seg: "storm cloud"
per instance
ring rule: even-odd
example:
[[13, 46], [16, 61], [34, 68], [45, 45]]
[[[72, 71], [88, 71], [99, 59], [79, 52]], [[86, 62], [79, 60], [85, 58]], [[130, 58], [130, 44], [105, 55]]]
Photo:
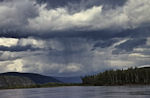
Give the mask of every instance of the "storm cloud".
[[35, 72], [47, 75], [62, 76], [78, 76], [96, 73], [108, 69], [112, 69], [132, 67], [139, 66], [150, 65], [150, 11], [148, 10], [150, 7], [150, 0], [60, 0], [1, 0], [0, 3], [0, 66], [1, 72], [13, 71], [28, 72]]

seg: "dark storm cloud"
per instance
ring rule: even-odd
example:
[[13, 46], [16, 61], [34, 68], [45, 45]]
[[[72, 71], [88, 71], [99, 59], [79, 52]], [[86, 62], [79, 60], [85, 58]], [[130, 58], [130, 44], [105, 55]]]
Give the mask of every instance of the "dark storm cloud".
[[[76, 25], [72, 27], [68, 27], [71, 25], [67, 25], [70, 23], [65, 23], [61, 25], [64, 25], [65, 26], [64, 29], [56, 31], [50, 30], [54, 28], [53, 27], [58, 28], [60, 28], [54, 25], [53, 26], [53, 21], [48, 23], [45, 22], [49, 20], [42, 21], [44, 23], [44, 24], [39, 23], [39, 30], [37, 28], [37, 30], [31, 29], [26, 28], [26, 25], [28, 25], [29, 19], [33, 20], [33, 24], [30, 26], [38, 25], [38, 21], [41, 21], [40, 19], [43, 19], [42, 16], [39, 16], [40, 10], [39, 9], [40, 6], [38, 6], [31, 0], [24, 0], [26, 1], [24, 4], [24, 1], [20, 1], [19, 2], [20, 3], [15, 3], [19, 1], [15, 0], [12, 1], [12, 2], [9, 0], [7, 0], [7, 3], [3, 3], [2, 5], [6, 5], [6, 7], [8, 2], [8, 5], [12, 3], [15, 5], [13, 6], [7, 7], [10, 9], [15, 8], [20, 10], [15, 10], [9, 15], [8, 13], [8, 16], [12, 16], [10, 20], [14, 20], [11, 22], [6, 22], [5, 25], [0, 26], [2, 28], [0, 33], [0, 37], [4, 37], [21, 38], [26, 38], [31, 36], [33, 37], [37, 37], [45, 39], [45, 38], [60, 37], [83, 37], [97, 39], [108, 39], [116, 37], [140, 36], [142, 35], [143, 36], [148, 35], [148, 31], [146, 34], [142, 34], [146, 32], [141, 30], [145, 30], [145, 28], [141, 29], [140, 33], [139, 30], [137, 28], [133, 29], [134, 28], [130, 28], [127, 30], [111, 30], [117, 21], [109, 27], [107, 28], [104, 27], [104, 28], [100, 26], [100, 29], [94, 27], [100, 24], [105, 25], [109, 21], [106, 20], [114, 20], [110, 18], [111, 17], [117, 17], [114, 15], [112, 15], [112, 12], [116, 13], [120, 14], [120, 12], [118, 13], [118, 9], [114, 10], [112, 10], [111, 14], [110, 12], [110, 17], [108, 16], [107, 15], [107, 14], [102, 13], [99, 17], [104, 17], [104, 19], [102, 18], [102, 21], [100, 18], [99, 24], [98, 24], [94, 22], [93, 23], [94, 28], [91, 30], [86, 30], [87, 28], [91, 28], [92, 26], [90, 25], [84, 29], [83, 30], [78, 27], [76, 27]], [[59, 7], [59, 5], [69, 7], [68, 3], [69, 4], [75, 4], [79, 5], [81, 2], [81, 6], [85, 4], [83, 3], [82, 5], [82, 1], [83, 2], [87, 3], [87, 5], [95, 6], [106, 5], [110, 5], [114, 6], [118, 5], [119, 6], [123, 6], [125, 5], [127, 1], [125, 0], [78, 0], [62, 0], [58, 2], [57, 0], [56, 1], [50, 0], [37, 0], [41, 5], [44, 3], [51, 4]], [[41, 9], [42, 14], [45, 11], [48, 18], [49, 19], [52, 17], [48, 15], [54, 14], [56, 13], [52, 13], [47, 14], [49, 11], [51, 12], [51, 10]], [[70, 17], [74, 17], [73, 15], [69, 14], [69, 12], [64, 12], [67, 13], [63, 15], [70, 15], [68, 18]], [[98, 9], [93, 9], [93, 11], [91, 9], [91, 13]], [[99, 20], [99, 18], [95, 17], [95, 21]], [[57, 10], [55, 9], [52, 10], [57, 13]], [[39, 18], [39, 19], [34, 21], [34, 18]], [[48, 30], [40, 30], [40, 29], [44, 28]], [[82, 11], [81, 13], [76, 13], [80, 15], [82, 15]], [[52, 23], [52, 27], [47, 27], [47, 26], [51, 25]], [[61, 13], [58, 9], [58, 14]], [[105, 18], [102, 14], [106, 15], [106, 16]], [[66, 19], [62, 19], [65, 22], [67, 18]], [[67, 29], [65, 30], [66, 27], [71, 29]], [[84, 15], [83, 13], [83, 17], [88, 15]], [[75, 17], [76, 18], [78, 23], [78, 18]], [[60, 24], [56, 22], [56, 25]], [[4, 15], [5, 17], [5, 13], [3, 11]], [[61, 16], [60, 14], [60, 19], [61, 21]], [[59, 17], [57, 20], [55, 21], [59, 20]], [[54, 22], [55, 20], [55, 18], [54, 17]], [[77, 24], [80, 24], [80, 20], [79, 23]], [[108, 23], [106, 26], [109, 25]], [[85, 11], [87, 9], [86, 7]], [[74, 18], [72, 18], [73, 21]], [[62, 26], [62, 27], [60, 26], [62, 28], [64, 27]], [[84, 14], [84, 9], [83, 12]], [[7, 18], [7, 13], [6, 16]], [[72, 25], [75, 23], [71, 24]], [[34, 23], [35, 21], [35, 25]]]
[[94, 46], [94, 48], [101, 47], [102, 48], [106, 48], [113, 45], [113, 44], [117, 42], [117, 40], [115, 39], [110, 39], [108, 40], [104, 40], [97, 42]]
[[[149, 10], [149, 0], [142, 0], [144, 1], [136, 0], [7, 0], [0, 3], [0, 19], [0, 45], [0, 51], [5, 53], [0, 54], [0, 61], [8, 61], [10, 60], [9, 64], [15, 68], [16, 64], [21, 65], [21, 71], [29, 72], [33, 71], [48, 75], [77, 75], [90, 74], [96, 72], [102, 71], [106, 69], [115, 68], [120, 68], [125, 67], [123, 65], [138, 66], [144, 64], [150, 64], [148, 59], [149, 55], [149, 45], [150, 41], [148, 39], [150, 36], [150, 25]], [[9, 38], [13, 38], [15, 39], [14, 43], [3, 43]], [[10, 69], [7, 71], [12, 71], [10, 66]], [[3, 65], [6, 66], [5, 62]], [[9, 39], [10, 41], [14, 39]]]
[[49, 4], [47, 6], [47, 8], [52, 8], [63, 7], [68, 6], [72, 8], [75, 7], [77, 7], [73, 9], [84, 8], [88, 8], [93, 6], [94, 5], [107, 5], [108, 8], [108, 5], [112, 7], [121, 6], [128, 0], [37, 0], [37, 2], [41, 4], [45, 3]]
[[144, 46], [146, 43], [147, 39], [143, 39], [137, 38], [139, 39], [130, 39], [123, 43], [115, 47], [117, 49], [113, 51], [113, 54], [117, 54], [123, 52], [123, 51], [126, 52], [132, 52], [134, 48], [136, 48], [140, 46]]
[[5, 51], [16, 52], [27, 51], [31, 50], [29, 51], [34, 51], [38, 50], [38, 48], [34, 48], [30, 45], [26, 45], [28, 46], [14, 46], [8, 47], [4, 46], [0, 46], [0, 51]]
[[150, 27], [140, 27], [138, 28], [125, 30], [123, 31], [117, 31], [105, 30], [101, 30], [85, 31], [70, 30], [68, 31], [54, 31], [40, 32], [36, 32], [32, 31], [34, 32], [26, 31], [13, 31], [5, 30], [1, 31], [0, 36], [0, 37], [13, 38], [24, 38], [33, 37], [42, 39], [57, 38], [61, 37], [64, 38], [75, 38], [77, 37], [90, 39], [97, 40], [101, 39], [102, 40], [106, 40], [106, 44], [107, 43], [111, 42], [109, 43], [115, 42], [110, 40], [114, 38], [145, 38], [149, 36], [150, 36], [150, 32], [149, 34], [150, 29], [149, 29]]
[[38, 15], [37, 7], [33, 5], [34, 3], [27, 0], [23, 0], [25, 1], [23, 3], [22, 0], [5, 0], [2, 2], [0, 2], [0, 15], [1, 13], [0, 20], [0, 36], [3, 37], [14, 37], [18, 35], [15, 32], [19, 33], [19, 35], [22, 35], [22, 31], [23, 33], [27, 30], [25, 30], [25, 25], [29, 24], [28, 23], [28, 19], [33, 18]]
[[65, 6], [69, 4], [67, 3], [80, 3], [82, 1], [80, 0], [37, 0], [37, 3], [44, 4], [44, 3], [48, 4], [47, 7], [50, 8], [64, 7]]

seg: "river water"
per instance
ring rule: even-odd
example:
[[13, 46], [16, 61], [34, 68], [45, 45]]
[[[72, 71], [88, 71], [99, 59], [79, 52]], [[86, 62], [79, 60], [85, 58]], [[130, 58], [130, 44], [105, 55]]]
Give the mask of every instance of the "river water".
[[4, 90], [0, 90], [0, 98], [150, 98], [150, 86], [96, 86], [98, 87], [88, 86], [72, 86], [68, 87], [58, 87], [46, 88], [42, 88], [24, 89], [16, 89]]

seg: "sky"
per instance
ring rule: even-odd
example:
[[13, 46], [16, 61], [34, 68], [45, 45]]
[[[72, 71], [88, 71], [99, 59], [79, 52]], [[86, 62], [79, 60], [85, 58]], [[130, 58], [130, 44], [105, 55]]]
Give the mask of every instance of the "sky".
[[39, 73], [44, 75], [57, 76], [80, 76], [93, 74], [107, 70], [112, 69], [122, 69], [132, 67], [146, 66], [150, 65], [150, 0], [0, 0], [0, 72], [28, 72]]

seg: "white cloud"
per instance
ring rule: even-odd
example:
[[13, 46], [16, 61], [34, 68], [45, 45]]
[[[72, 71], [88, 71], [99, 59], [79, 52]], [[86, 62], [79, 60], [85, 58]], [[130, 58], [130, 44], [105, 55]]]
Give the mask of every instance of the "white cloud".
[[35, 4], [34, 0], [9, 0], [5, 1], [5, 0], [2, 2], [0, 2], [0, 28], [4, 31], [10, 31], [8, 30], [13, 31], [23, 29], [25, 29], [25, 27], [28, 22], [27, 20], [28, 18], [32, 18], [38, 14], [37, 9], [39, 8], [33, 4]]
[[38, 39], [30, 38], [23, 38], [19, 40], [18, 43], [19, 46], [25, 46], [30, 45], [35, 48], [45, 48], [46, 44], [46, 42], [42, 40]]
[[104, 11], [102, 11], [103, 5], [97, 6], [93, 6], [93, 7], [88, 9], [82, 10], [79, 12], [78, 12], [71, 14], [67, 8], [63, 8], [49, 9], [49, 10], [44, 7], [47, 5], [42, 5], [39, 9], [39, 16], [33, 19], [29, 19], [29, 27], [35, 30], [60, 30], [77, 28], [82, 29], [103, 29], [107, 28], [116, 29], [121, 29], [134, 28], [146, 22], [150, 22], [150, 17], [149, 19], [150, 13], [150, 11], [148, 10], [150, 7], [150, 1], [148, 0], [128, 0], [128, 2], [124, 5], [120, 7], [120, 6], [115, 9], [111, 9]]
[[9, 64], [6, 66], [7, 72], [22, 72], [23, 71], [22, 66], [23, 68], [22, 59], [18, 59], [16, 60], [15, 60], [11, 63], [13, 64]]
[[23, 71], [22, 68], [23, 67], [22, 60], [20, 59], [15, 59], [17, 60], [7, 61], [0, 62], [0, 71], [3, 72], [22, 72]]
[[150, 58], [150, 55], [146, 55], [139, 53], [133, 53], [129, 54], [129, 56], [139, 58], [137, 57], [146, 58]]
[[64, 47], [62, 42], [58, 40], [61, 40], [59, 39], [54, 39], [56, 38], [44, 40], [40, 39], [32, 38], [33, 37], [25, 38], [19, 38], [21, 39], [14, 38], [10, 38], [0, 37], [0, 46], [8, 47], [9, 49], [9, 47], [18, 46], [24, 47], [29, 45], [34, 48], [46, 49], [50, 49], [60, 51], [64, 50]]
[[148, 0], [129, 0], [122, 6], [118, 6], [117, 8], [113, 9], [103, 10], [103, 5], [96, 6], [71, 13], [69, 9], [69, 7], [51, 9], [47, 9], [45, 4], [40, 5], [35, 3], [35, 0], [14, 0], [10, 1], [7, 1], [0, 3], [0, 12], [1, 16], [0, 17], [0, 27], [6, 30], [13, 30], [22, 29], [36, 31], [52, 31], [59, 30], [74, 29], [85, 30], [89, 29], [90, 30], [111, 28], [109, 29], [120, 29], [135, 28], [145, 23], [150, 22], [150, 10], [148, 10], [150, 7], [150, 1]]
[[64, 46], [63, 46], [62, 42], [61, 42], [57, 39], [54, 38], [50, 39], [46, 39], [46, 40], [31, 38], [32, 37], [28, 38], [22, 38], [18, 40], [18, 44], [16, 45], [21, 46], [26, 46], [30, 45], [34, 48], [46, 49], [44, 50], [48, 49], [60, 51], [64, 50]]
[[128, 0], [127, 4], [124, 6], [124, 13], [126, 13], [129, 19], [129, 23], [134, 27], [135, 27], [143, 23], [145, 23], [150, 22], [150, 10], [147, 9], [150, 9], [150, 0]]
[[109, 60], [111, 61], [107, 61], [109, 62], [111, 67], [116, 68], [126, 68], [124, 67], [128, 68], [133, 66], [134, 64], [134, 62], [132, 61], [118, 60]]
[[79, 68], [83, 66], [84, 65], [73, 63], [71, 63], [65, 66], [61, 69], [60, 69], [59, 73], [68, 73], [73, 72], [71, 73], [76, 72], [82, 71], [81, 70], [81, 68]]
[[0, 46], [11, 47], [12, 46], [16, 46], [18, 42], [18, 39], [12, 38], [0, 38]]
[[66, 8], [62, 8], [52, 9], [49, 10], [45, 8], [46, 6], [47, 5], [42, 5], [39, 9], [39, 16], [33, 19], [29, 19], [29, 27], [30, 27], [37, 30], [62, 30], [71, 28], [76, 27], [83, 27], [92, 25], [89, 23], [92, 22], [94, 17], [99, 13], [100, 14], [101, 14], [102, 8], [102, 6], [96, 6], [98, 7], [94, 6], [94, 7], [90, 9], [84, 10], [83, 11], [72, 14], [70, 14]]

